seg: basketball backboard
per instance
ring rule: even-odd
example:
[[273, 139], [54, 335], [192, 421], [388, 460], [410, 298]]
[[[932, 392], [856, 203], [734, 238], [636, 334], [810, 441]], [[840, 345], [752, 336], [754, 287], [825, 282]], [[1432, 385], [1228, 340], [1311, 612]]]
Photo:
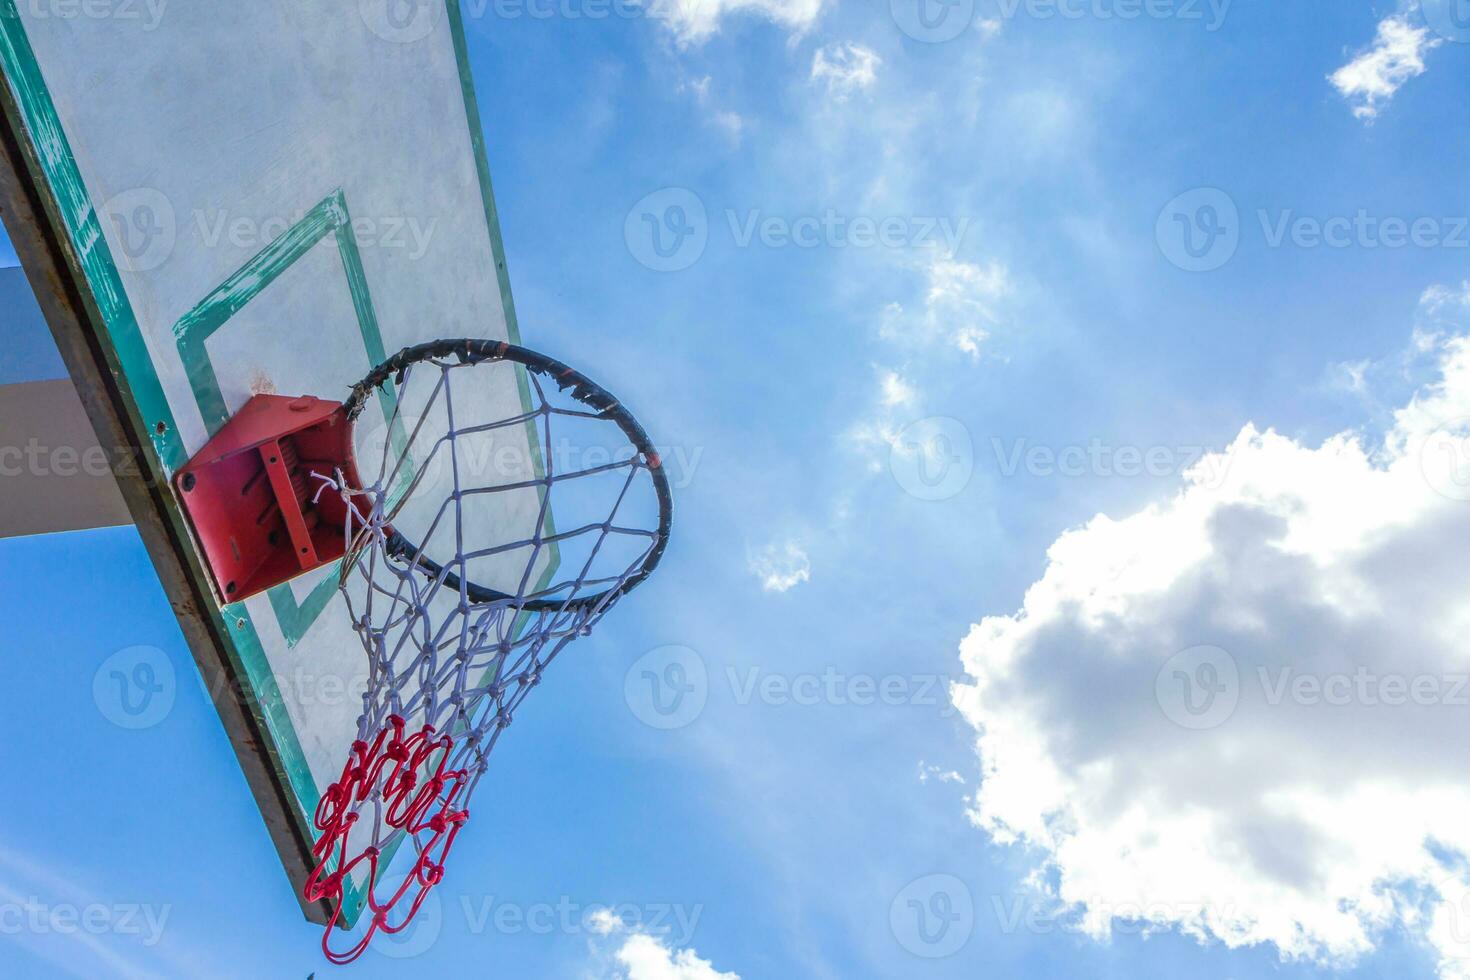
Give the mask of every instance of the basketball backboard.
[[[338, 775], [361, 705], [350, 687], [365, 655], [339, 605], [334, 569], [325, 568], [241, 602], [222, 603], [211, 583], [171, 482], [175, 474], [255, 392], [345, 398], [348, 387], [398, 348], [448, 335], [519, 340], [457, 0], [372, 0], [307, 5], [295, 0], [189, 0], [185, 3], [49, 4], [0, 0], [0, 209], [99, 438], [113, 455], [121, 489], [179, 618], [297, 894], [314, 863], [312, 817], [321, 791]], [[325, 921], [329, 908], [302, 902], [309, 919]], [[526, 395], [511, 374], [501, 400]]]

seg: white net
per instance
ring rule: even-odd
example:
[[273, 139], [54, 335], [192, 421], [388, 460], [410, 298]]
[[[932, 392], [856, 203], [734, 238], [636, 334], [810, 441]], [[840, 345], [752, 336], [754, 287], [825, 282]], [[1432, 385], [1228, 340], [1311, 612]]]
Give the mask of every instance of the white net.
[[[308, 900], [331, 900], [339, 906], [323, 945], [337, 962], [357, 957], [377, 930], [400, 930], [443, 874], [444, 859], [468, 816], [468, 802], [487, 771], [490, 753], [549, 663], [576, 637], [587, 634], [615, 602], [650, 573], [664, 550], [671, 513], [661, 462], [641, 428], [608, 393], [557, 362], [506, 344], [457, 340], [403, 351], [356, 388], [348, 411], [360, 413], [366, 391], [382, 388], [391, 394], [384, 425], [369, 433], [359, 481], [341, 473], [317, 493], [341, 493], [350, 505], [340, 589], [369, 659], [369, 675], [357, 736], [340, 777], [323, 797], [317, 815], [319, 866], [308, 885]], [[347, 888], [361, 882], [370, 919], [359, 943], [342, 953], [329, 948]], [[379, 895], [377, 877], [391, 847], [404, 841], [414, 849], [415, 865], [400, 885]]]

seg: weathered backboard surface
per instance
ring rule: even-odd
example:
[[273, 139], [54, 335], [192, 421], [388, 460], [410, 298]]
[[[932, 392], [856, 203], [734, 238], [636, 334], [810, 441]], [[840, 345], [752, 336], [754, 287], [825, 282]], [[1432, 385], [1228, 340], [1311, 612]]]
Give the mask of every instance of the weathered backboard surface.
[[[186, 633], [298, 895], [311, 866], [312, 816], [321, 790], [337, 776], [356, 728], [364, 654], [341, 609], [334, 568], [323, 569], [242, 603], [218, 604], [171, 486], [171, 476], [256, 391], [339, 398], [374, 365], [402, 346], [448, 335], [518, 339], [457, 2], [242, 0], [60, 5], [0, 0], [1, 109], [0, 209], [99, 437], [114, 454], [121, 488]], [[511, 379], [488, 399], [523, 404], [524, 391]], [[381, 406], [359, 426], [391, 438]], [[307, 906], [307, 915], [320, 922], [329, 910]], [[507, 527], [534, 517], [509, 513]]]

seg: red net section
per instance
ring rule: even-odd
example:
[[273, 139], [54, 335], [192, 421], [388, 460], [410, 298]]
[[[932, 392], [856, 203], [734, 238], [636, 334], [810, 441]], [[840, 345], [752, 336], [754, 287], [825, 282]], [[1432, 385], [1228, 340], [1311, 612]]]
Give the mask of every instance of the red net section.
[[[304, 889], [308, 901], [328, 901], [335, 908], [323, 937], [323, 951], [330, 961], [341, 964], [353, 961], [365, 950], [377, 932], [395, 933], [408, 926], [430, 890], [443, 880], [444, 863], [469, 812], [458, 804], [469, 778], [465, 770], [448, 768], [455, 741], [429, 725], [408, 736], [404, 718], [394, 714], [372, 742], [355, 741], [339, 779], [321, 797], [314, 820], [321, 835], [313, 851], [318, 862]], [[417, 859], [400, 886], [385, 897], [379, 893], [379, 874], [383, 870], [381, 849], [373, 842], [349, 848], [354, 839], [377, 840], [352, 831], [362, 817], [380, 820], [387, 829], [411, 834]], [[331, 948], [343, 913], [345, 885], [364, 863], [368, 924], [356, 943], [342, 951]], [[402, 911], [401, 921], [395, 926], [389, 921], [394, 911]], [[378, 802], [375, 807], [363, 807], [370, 799]]]

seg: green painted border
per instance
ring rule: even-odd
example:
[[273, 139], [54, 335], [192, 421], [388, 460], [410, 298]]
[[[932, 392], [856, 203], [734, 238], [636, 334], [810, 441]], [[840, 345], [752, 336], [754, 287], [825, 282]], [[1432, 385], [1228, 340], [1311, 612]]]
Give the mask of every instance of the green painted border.
[[[0, 68], [10, 85], [54, 200], [46, 203], [57, 211], [79, 262], [106, 336], [101, 346], [129, 414], [125, 421], [135, 432], [145, 434], [155, 457], [143, 461], [156, 478], [168, 479], [188, 458], [141, 330], [78, 165], [13, 0], [0, 0]], [[258, 635], [242, 602], [211, 613], [219, 636], [231, 637], [224, 652], [239, 676], [249, 679], [260, 706], [256, 715], [276, 741], [263, 747], [277, 772], [295, 790], [300, 784], [311, 788], [308, 795], [297, 794], [298, 803], [319, 798], [308, 774], [303, 783], [304, 757], [280, 700]], [[486, 221], [510, 341], [521, 342], [490, 175], [459, 0], [445, 0]], [[175, 326], [181, 352], [187, 359], [203, 351], [205, 338], [255, 295], [233, 276]], [[375, 323], [357, 250], [347, 223], [336, 228], [346, 273], [352, 288], [360, 324]], [[223, 401], [204, 352], [201, 375], [189, 374], [207, 424], [213, 432], [223, 421]], [[299, 605], [288, 595], [299, 637], [330, 600], [330, 576]], [[314, 230], [304, 220], [278, 244], [265, 249], [255, 261], [274, 268], [282, 253], [301, 246]], [[561, 561], [555, 545], [537, 589], [547, 586]], [[294, 816], [309, 838], [315, 838], [310, 812], [299, 810]], [[533, 408], [528, 382], [522, 371], [518, 379], [523, 408]], [[345, 918], [355, 919], [363, 898], [353, 894], [344, 905]], [[538, 472], [545, 472], [533, 423], [528, 423]], [[374, 351], [364, 330], [369, 356], [384, 359], [380, 336]], [[339, 204], [343, 216], [347, 208], [340, 192], [320, 205]], [[180, 513], [163, 514], [169, 525], [181, 526]], [[213, 380], [212, 391], [201, 391], [201, 377]], [[283, 605], [272, 595], [271, 603], [280, 617]], [[547, 531], [555, 533], [548, 511]], [[292, 616], [282, 619], [284, 633]]]
[[[208, 339], [312, 250], [331, 237], [337, 246], [346, 282], [355, 310], [364, 351], [363, 374], [387, 358], [344, 192], [339, 188], [206, 296], [173, 327], [177, 348], [209, 436], [215, 435], [232, 416], [208, 351]], [[241, 639], [238, 648], [251, 687], [279, 753], [293, 793], [308, 813], [315, 812], [320, 796], [269, 663], [244, 603], [229, 609], [245, 627], [237, 630]], [[266, 592], [288, 648], [293, 647], [304, 637], [337, 593], [337, 563], [300, 604], [288, 582]], [[406, 452], [407, 439], [396, 413], [396, 394], [390, 382], [378, 391], [383, 410], [392, 427], [392, 440], [401, 452]], [[344, 916], [350, 925], [359, 913], [366, 896], [350, 883], [344, 894]], [[397, 846], [396, 840], [385, 853], [389, 861]]]
[[[209, 434], [215, 435], [231, 415], [207, 349], [207, 341], [235, 315], [328, 236], [334, 236], [354, 307], [365, 354], [363, 374], [387, 358], [344, 192], [339, 188], [303, 216], [299, 221], [215, 289], [172, 328], [181, 359]], [[299, 605], [289, 584], [270, 589], [268, 595], [289, 649], [299, 642], [326, 607], [336, 590], [334, 578], [328, 575]], [[397, 452], [407, 457], [407, 437], [396, 411], [396, 391], [390, 381], [377, 392]], [[401, 481], [408, 485], [413, 464], [410, 458]], [[299, 772], [288, 772], [295, 785], [301, 780]]]
[[[522, 343], [518, 320], [511, 289], [506, 257], [488, 162], [488, 157], [468, 53], [467, 42], [459, 0], [446, 0], [451, 31], [466, 111], [466, 118], [480, 182], [481, 197], [495, 262], [509, 341], [517, 345]], [[545, 462], [541, 454], [541, 445], [534, 421], [528, 419], [527, 426], [534, 467], [538, 475], [545, 472]], [[549, 548], [549, 558], [546, 571], [536, 586], [538, 591], [546, 587], [560, 564], [559, 542], [551, 541]], [[516, 371], [523, 411], [530, 413], [534, 408], [528, 375], [518, 364]], [[553, 516], [548, 508], [544, 530], [547, 537], [556, 535]], [[545, 488], [537, 488], [544, 502]]]

